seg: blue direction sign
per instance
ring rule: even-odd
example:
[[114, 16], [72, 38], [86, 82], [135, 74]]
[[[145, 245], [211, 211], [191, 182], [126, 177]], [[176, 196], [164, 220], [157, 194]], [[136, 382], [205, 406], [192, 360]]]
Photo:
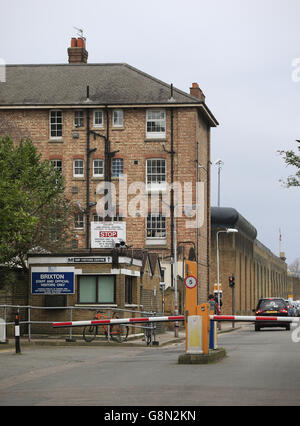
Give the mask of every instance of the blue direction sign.
[[74, 271], [67, 271], [69, 272], [61, 271], [63, 272], [58, 271], [32, 272], [31, 286], [31, 290], [32, 294], [46, 294], [50, 295], [67, 294], [74, 294]]

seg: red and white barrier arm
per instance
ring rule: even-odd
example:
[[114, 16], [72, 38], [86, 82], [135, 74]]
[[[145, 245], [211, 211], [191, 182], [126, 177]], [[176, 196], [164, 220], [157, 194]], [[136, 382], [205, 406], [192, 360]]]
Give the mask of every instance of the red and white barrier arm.
[[74, 327], [78, 326], [99, 325], [127, 324], [142, 323], [151, 323], [155, 322], [174, 321], [183, 321], [185, 316], [165, 316], [163, 317], [151, 317], [129, 318], [111, 319], [95, 320], [83, 321], [61, 322], [56, 322], [51, 325], [55, 328], [62, 327]]
[[283, 322], [300, 322], [300, 317], [287, 317], [279, 316], [281, 317], [263, 316], [239, 316], [219, 315], [210, 315], [210, 319], [216, 321], [239, 321], [252, 322], [261, 321], [265, 322], [270, 321], [270, 322], [274, 321]]
[[[174, 321], [184, 321], [185, 317], [183, 316], [164, 316], [162, 317], [151, 317], [129, 318], [95, 320], [83, 321], [61, 322], [56, 322], [52, 324], [54, 328], [65, 327], [70, 327], [96, 325], [130, 324], [139, 323], [167, 322]], [[261, 321], [265, 322], [269, 321], [286, 322], [300, 322], [300, 317], [282, 317], [260, 316], [240, 316], [218, 315], [210, 315], [209, 318], [214, 321], [237, 321], [252, 322]]]

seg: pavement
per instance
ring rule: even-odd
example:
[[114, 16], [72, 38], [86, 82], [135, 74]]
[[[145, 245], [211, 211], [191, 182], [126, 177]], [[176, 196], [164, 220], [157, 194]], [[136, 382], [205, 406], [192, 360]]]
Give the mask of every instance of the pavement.
[[[29, 341], [28, 335], [20, 337], [20, 342], [21, 352], [23, 346], [33, 345], [44, 346], [93, 346], [91, 347], [100, 346], [110, 346], [114, 345], [126, 347], [126, 346], [133, 347], [147, 347], [142, 335], [136, 335], [128, 338], [127, 342], [119, 343], [112, 341], [108, 343], [106, 339], [97, 337], [94, 341], [88, 343], [83, 340], [82, 335], [76, 335], [76, 329], [72, 329], [72, 340], [69, 339], [69, 330], [66, 328], [66, 334], [57, 336], [53, 335], [32, 335]], [[152, 347], [160, 347], [183, 342], [185, 341], [185, 330], [180, 327], [178, 331], [178, 338], [175, 334], [174, 330], [168, 330], [155, 336], [155, 340]], [[222, 322], [221, 326], [221, 330], [218, 331], [218, 334], [234, 331], [242, 327], [238, 324], [235, 324], [235, 328], [232, 328], [232, 322]], [[6, 343], [0, 343], [0, 352], [9, 349], [15, 349], [15, 341], [14, 337], [9, 337]]]

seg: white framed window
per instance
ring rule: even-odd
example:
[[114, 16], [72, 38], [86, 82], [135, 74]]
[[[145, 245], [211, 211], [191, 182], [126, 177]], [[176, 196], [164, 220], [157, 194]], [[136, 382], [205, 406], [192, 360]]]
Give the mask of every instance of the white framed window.
[[53, 139], [58, 139], [62, 138], [62, 131], [63, 127], [62, 120], [62, 111], [60, 110], [51, 110], [50, 113], [50, 138]]
[[78, 213], [74, 214], [74, 228], [77, 229], [83, 229], [84, 227], [84, 218], [83, 213]]
[[112, 177], [119, 177], [123, 175], [124, 171], [124, 163], [122, 158], [113, 158], [112, 161]]
[[124, 121], [124, 117], [123, 110], [113, 110], [113, 117], [112, 121], [113, 127], [123, 127]]
[[104, 161], [101, 159], [94, 159], [93, 162], [93, 176], [96, 177], [103, 177], [104, 173]]
[[103, 110], [95, 110], [93, 114], [93, 127], [104, 127], [104, 119]]
[[166, 242], [166, 216], [160, 213], [152, 213], [147, 216], [146, 229], [147, 244], [165, 244]]
[[152, 109], [146, 111], [146, 137], [149, 138], [157, 138], [157, 139], [166, 137], [166, 114], [165, 110], [158, 110]]
[[161, 191], [166, 189], [166, 160], [161, 158], [155, 158], [151, 159], [146, 159], [146, 185], [147, 191]]
[[80, 159], [74, 159], [73, 162], [73, 177], [84, 177], [84, 160]]
[[84, 125], [84, 114], [83, 110], [75, 110], [74, 113], [74, 127], [76, 128], [83, 127]]

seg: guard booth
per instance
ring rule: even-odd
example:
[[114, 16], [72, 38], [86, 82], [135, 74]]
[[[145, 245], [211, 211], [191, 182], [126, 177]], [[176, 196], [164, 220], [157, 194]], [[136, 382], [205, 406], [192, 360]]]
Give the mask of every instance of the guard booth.
[[[161, 273], [158, 255], [151, 253], [151, 259], [147, 252], [140, 250], [123, 249], [119, 252], [114, 249], [104, 249], [91, 252], [80, 251], [75, 253], [45, 254], [32, 254], [28, 255], [29, 273], [28, 304], [34, 307], [40, 307], [49, 309], [31, 309], [31, 322], [46, 321], [52, 322], [59, 321], [65, 321], [70, 319], [70, 309], [66, 309], [72, 306], [72, 320], [77, 321], [91, 319], [96, 310], [120, 310], [120, 317], [133, 317], [135, 311], [149, 311], [161, 312], [162, 297], [160, 289]], [[32, 324], [32, 333], [57, 333], [52, 327], [39, 324]]]

